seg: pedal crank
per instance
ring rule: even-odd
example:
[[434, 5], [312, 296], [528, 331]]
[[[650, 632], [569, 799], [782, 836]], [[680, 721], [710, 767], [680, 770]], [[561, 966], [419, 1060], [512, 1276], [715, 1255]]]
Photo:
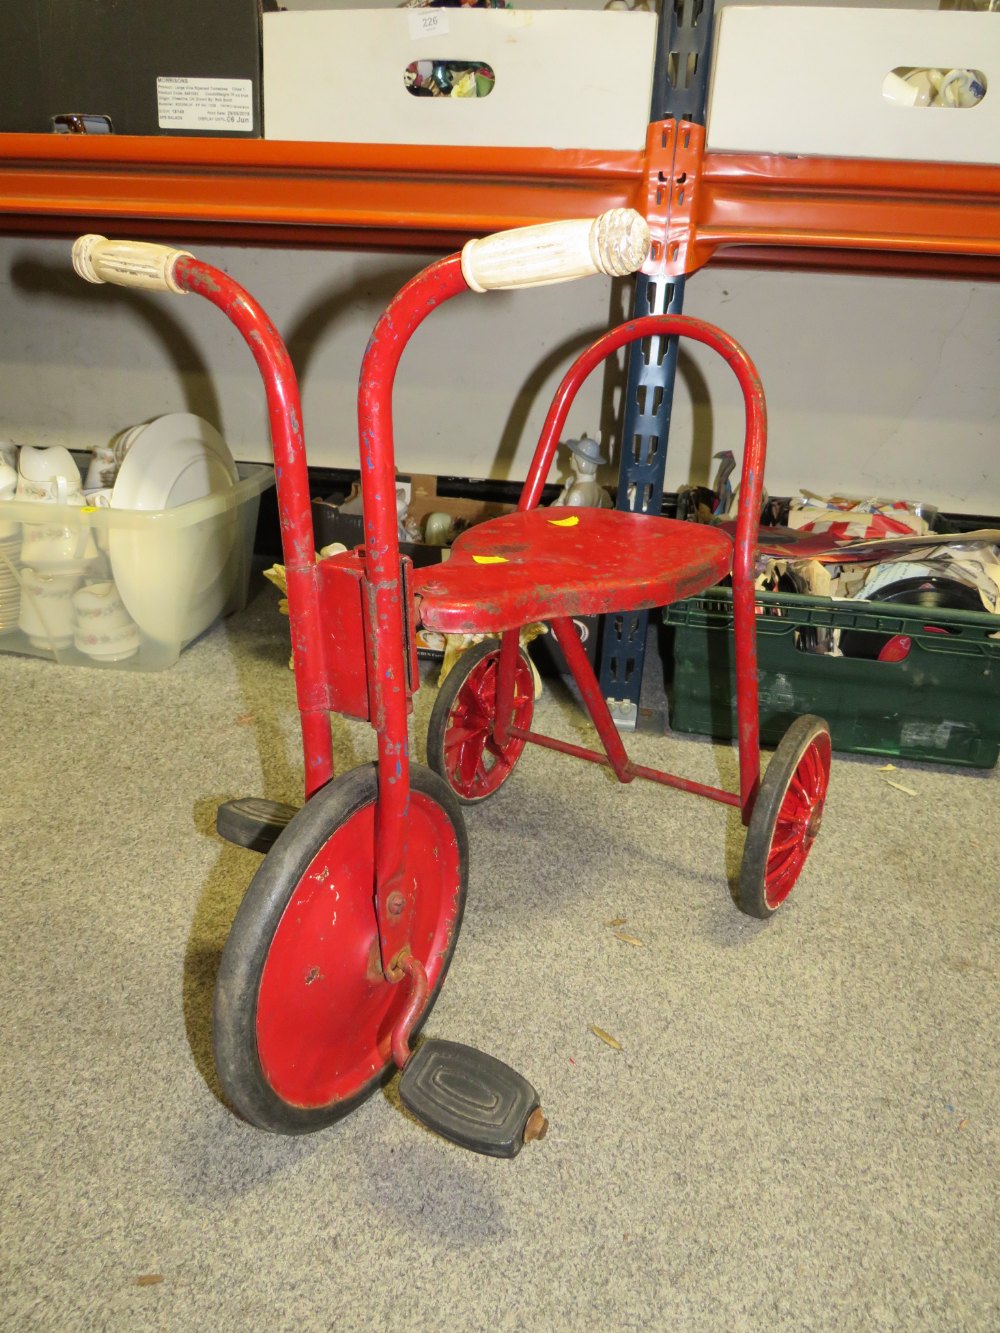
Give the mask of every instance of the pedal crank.
[[399, 1087], [402, 1103], [423, 1125], [457, 1145], [484, 1155], [509, 1159], [517, 1155], [525, 1143], [543, 1139], [549, 1127], [534, 1087], [510, 1066], [481, 1051], [463, 1044], [439, 1039], [426, 1040], [415, 1053], [409, 1050], [409, 1038], [427, 996], [427, 981], [422, 964], [407, 952], [397, 962], [413, 988], [411, 998], [392, 1035], [393, 1058], [403, 1072]]
[[219, 835], [235, 845], [262, 852], [268, 851], [297, 812], [298, 807], [264, 798], [246, 797], [227, 802], [217, 807], [216, 828]]

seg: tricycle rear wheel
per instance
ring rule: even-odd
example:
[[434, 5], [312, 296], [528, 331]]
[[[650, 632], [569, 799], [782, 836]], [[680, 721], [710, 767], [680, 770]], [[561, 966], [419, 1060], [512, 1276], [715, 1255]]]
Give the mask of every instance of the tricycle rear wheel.
[[[494, 737], [500, 642], [490, 638], [465, 650], [444, 680], [432, 710], [427, 743], [428, 764], [442, 778], [462, 804], [475, 804], [494, 794], [509, 777], [524, 748], [525, 740], [511, 737], [501, 746]], [[526, 652], [520, 648], [515, 664], [514, 725], [525, 730], [530, 729], [534, 703], [534, 678]]]
[[749, 915], [766, 920], [785, 901], [797, 880], [819, 829], [829, 780], [831, 753], [830, 732], [825, 720], [805, 714], [794, 721], [780, 741], [765, 771], [749, 822], [740, 873], [739, 908]]
[[[392, 1075], [391, 1034], [409, 998], [409, 985], [385, 982], [380, 969], [374, 897], [375, 813], [378, 793], [376, 767], [366, 766], [346, 772], [316, 793], [282, 832], [249, 886], [224, 949], [215, 992], [213, 1034], [216, 1065], [224, 1095], [240, 1116], [264, 1130], [292, 1134], [316, 1131], [344, 1117], [362, 1103]], [[415, 1030], [428, 1016], [448, 970], [461, 922], [467, 885], [468, 849], [461, 809], [443, 782], [426, 768], [412, 766], [405, 873], [414, 905], [410, 950], [425, 965], [430, 993]]]

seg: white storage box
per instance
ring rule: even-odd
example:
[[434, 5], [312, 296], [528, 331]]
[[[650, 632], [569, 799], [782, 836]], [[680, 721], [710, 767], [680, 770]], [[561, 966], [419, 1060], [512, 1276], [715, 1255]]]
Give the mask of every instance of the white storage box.
[[220, 617], [246, 605], [260, 494], [275, 483], [273, 467], [240, 464], [239, 479], [231, 489], [164, 510], [150, 511], [60, 505], [22, 500], [0, 501], [0, 651], [47, 657], [61, 664], [152, 671], [173, 666], [184, 647]]
[[[638, 150], [644, 146], [649, 119], [657, 22], [655, 14], [624, 12], [484, 10], [443, 8], [280, 12], [263, 14], [264, 132], [267, 139], [438, 145]], [[415, 61], [457, 61], [490, 66], [496, 79], [488, 97], [415, 97], [408, 91], [404, 76]]]
[[[726, 7], [719, 15], [707, 118], [708, 150], [990, 164], [1000, 163], [1000, 19], [992, 12], [806, 7], [783, 6]], [[973, 70], [982, 73], [986, 91], [981, 101], [971, 106], [907, 105], [889, 100], [884, 91], [887, 76], [900, 69]]]

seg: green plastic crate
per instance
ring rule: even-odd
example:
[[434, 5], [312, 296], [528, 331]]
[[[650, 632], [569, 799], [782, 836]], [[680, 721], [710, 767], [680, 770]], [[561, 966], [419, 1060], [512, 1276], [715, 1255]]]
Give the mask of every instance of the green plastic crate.
[[[760, 593], [758, 597], [757, 638], [762, 743], [775, 745], [794, 718], [807, 712], [827, 719], [835, 750], [979, 768], [993, 768], [1000, 752], [1000, 641], [1000, 616], [974, 612], [918, 608], [878, 602], [843, 602], [794, 594]], [[731, 590], [720, 587], [665, 608], [664, 621], [675, 628], [670, 723], [673, 730], [730, 739], [736, 734]], [[911, 637], [910, 654], [896, 662], [817, 654], [799, 646], [815, 631], [837, 628]]]

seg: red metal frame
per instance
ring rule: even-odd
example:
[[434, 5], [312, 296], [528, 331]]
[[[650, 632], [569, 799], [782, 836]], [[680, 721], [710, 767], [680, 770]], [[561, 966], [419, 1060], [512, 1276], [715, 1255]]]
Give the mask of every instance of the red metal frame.
[[[744, 823], [749, 820], [760, 779], [753, 571], [765, 457], [766, 413], [759, 375], [743, 349], [730, 337], [707, 323], [680, 316], [647, 316], [610, 330], [581, 354], [562, 379], [546, 416], [518, 506], [521, 511], [537, 507], [571, 405], [583, 380], [605, 358], [629, 342], [645, 337], [687, 334], [717, 351], [733, 369], [744, 397], [746, 422], [733, 569], [740, 796], [656, 770], [631, 765], [593, 670], [569, 623], [558, 615], [558, 596], [553, 597], [552, 626], [603, 746], [604, 754], [553, 742], [535, 733], [511, 728], [518, 631], [503, 634], [498, 678], [495, 738], [502, 747], [510, 735], [610, 765], [621, 782], [641, 777], [739, 806]], [[402, 670], [403, 614], [399, 595], [392, 404], [393, 382], [405, 344], [432, 310], [466, 288], [457, 253], [430, 266], [404, 286], [377, 324], [362, 365], [359, 393], [359, 431], [368, 574], [378, 599], [379, 687]], [[393, 882], [405, 848], [405, 808], [408, 790], [408, 754], [404, 702], [399, 692], [385, 699], [378, 715], [380, 770], [391, 776], [383, 809], [380, 789], [380, 878]], [[614, 570], [607, 571], [608, 586], [614, 587]]]
[[[458, 253], [432, 264], [403, 287], [377, 323], [363, 360], [358, 395], [360, 461], [365, 541], [363, 557], [356, 551], [317, 566], [298, 388], [290, 359], [278, 333], [260, 306], [227, 275], [190, 257], [180, 258], [173, 273], [180, 288], [204, 295], [236, 325], [252, 352], [265, 382], [273, 444], [308, 798], [334, 776], [328, 712], [346, 700], [354, 715], [368, 715], [378, 737], [378, 797], [374, 814], [374, 890], [383, 974], [391, 981], [408, 976], [415, 992], [407, 1013], [419, 1011], [420, 966], [408, 957], [408, 941], [413, 908], [405, 877], [411, 788], [408, 734], [412, 665], [406, 646], [412, 642], [417, 614], [405, 586], [398, 541], [392, 399], [396, 370], [410, 337], [434, 308], [467, 289]], [[536, 508], [573, 400], [585, 377], [608, 356], [631, 341], [648, 336], [690, 335], [720, 353], [735, 373], [745, 399], [746, 427], [733, 567], [740, 778], [739, 795], [631, 763], [592, 668], [554, 591], [552, 629], [576, 680], [603, 747], [603, 754], [512, 727], [517, 629], [504, 633], [497, 682], [496, 738], [502, 745], [510, 736], [609, 765], [622, 783], [640, 777], [738, 806], [748, 822], [760, 783], [753, 571], [762, 488], [766, 424], [763, 392], [754, 365], [735, 341], [709, 324], [680, 316], [648, 316], [610, 330], [576, 359], [562, 380], [545, 419], [519, 505], [520, 511]], [[362, 628], [364, 634], [332, 651], [324, 621]], [[396, 1062], [406, 1062], [409, 1028], [403, 1021], [394, 1039]], [[607, 588], [615, 588], [614, 569], [607, 570]]]
[[333, 777], [332, 749], [329, 722], [330, 701], [324, 657], [311, 508], [300, 399], [296, 376], [282, 338], [262, 308], [246, 291], [220, 270], [186, 255], [178, 260], [173, 273], [179, 287], [203, 296], [219, 308], [240, 331], [256, 361], [265, 385], [275, 464], [276, 483], [286, 575], [298, 706], [300, 711], [305, 765], [305, 793], [307, 798]]

